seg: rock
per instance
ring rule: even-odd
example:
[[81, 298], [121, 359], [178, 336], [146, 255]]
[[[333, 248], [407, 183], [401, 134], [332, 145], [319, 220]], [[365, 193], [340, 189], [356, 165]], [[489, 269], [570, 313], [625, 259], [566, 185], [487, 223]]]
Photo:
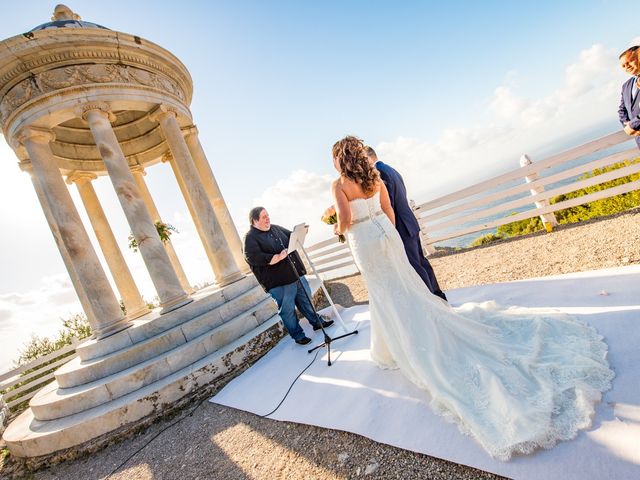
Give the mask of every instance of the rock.
[[348, 459], [349, 457], [349, 455], [345, 452], [343, 452], [338, 455], [338, 460], [341, 465], [344, 465]]
[[373, 461], [372, 463], [368, 464], [366, 468], [364, 473], [365, 475], [369, 475], [374, 473], [378, 470], [379, 466], [379, 465], [377, 462]]

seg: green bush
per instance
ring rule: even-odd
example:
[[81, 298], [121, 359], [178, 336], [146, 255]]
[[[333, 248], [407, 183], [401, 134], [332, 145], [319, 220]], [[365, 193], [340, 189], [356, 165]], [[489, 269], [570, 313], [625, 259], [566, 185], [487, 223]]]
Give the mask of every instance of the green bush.
[[477, 238], [468, 246], [473, 247], [486, 244], [498, 240], [505, 238], [505, 236], [500, 233], [496, 234], [491, 233]]
[[[634, 190], [630, 192], [565, 209], [557, 211], [554, 215], [560, 224], [568, 224], [617, 213], [640, 206], [640, 190]], [[539, 216], [532, 218], [510, 223], [498, 227], [495, 234], [489, 234], [475, 239], [469, 246], [476, 246], [503, 238], [528, 234], [545, 229]], [[630, 175], [598, 184], [550, 199], [550, 203], [554, 204], [593, 193], [620, 185], [639, 180], [640, 173]], [[619, 162], [581, 175], [577, 180], [584, 180], [640, 162], [640, 157], [630, 161]], [[516, 211], [510, 215], [516, 215]]]
[[13, 362], [18, 366], [26, 364], [36, 359], [58, 350], [72, 343], [73, 336], [79, 339], [88, 338], [91, 334], [91, 329], [88, 323], [87, 317], [82, 313], [71, 316], [67, 319], [61, 319], [63, 327], [53, 339], [46, 337], [40, 337], [33, 335], [30, 340], [21, 351], [17, 361]]

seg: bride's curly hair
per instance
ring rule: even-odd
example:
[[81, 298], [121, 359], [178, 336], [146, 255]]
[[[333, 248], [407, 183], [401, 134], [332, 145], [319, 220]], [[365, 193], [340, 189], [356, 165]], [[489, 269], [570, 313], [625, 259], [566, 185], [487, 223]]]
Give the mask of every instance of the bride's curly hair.
[[375, 191], [375, 187], [380, 178], [377, 169], [370, 164], [366, 152], [366, 148], [362, 140], [354, 136], [347, 136], [333, 145], [332, 152], [334, 159], [337, 161], [341, 174], [359, 184], [367, 195], [371, 194]]

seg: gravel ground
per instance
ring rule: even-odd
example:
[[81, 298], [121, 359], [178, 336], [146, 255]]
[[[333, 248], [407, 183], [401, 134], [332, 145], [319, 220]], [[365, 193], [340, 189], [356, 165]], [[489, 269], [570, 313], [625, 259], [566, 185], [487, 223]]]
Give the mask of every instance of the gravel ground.
[[[102, 479], [126, 461], [110, 478], [127, 480], [150, 479], [346, 479], [362, 477], [374, 479], [496, 479], [501, 477], [450, 462], [381, 444], [351, 433], [265, 419], [249, 413], [205, 402], [187, 407], [180, 416], [158, 422], [142, 433], [89, 456], [50, 467], [32, 474], [21, 471], [9, 461], [0, 462], [0, 478], [16, 477], [40, 479]], [[561, 228], [550, 234], [534, 235], [448, 255], [438, 255], [431, 260], [443, 290], [473, 285], [640, 263], [640, 209], [625, 214], [572, 227]], [[330, 281], [331, 296], [338, 303], [348, 306], [367, 302], [367, 291], [360, 275]]]

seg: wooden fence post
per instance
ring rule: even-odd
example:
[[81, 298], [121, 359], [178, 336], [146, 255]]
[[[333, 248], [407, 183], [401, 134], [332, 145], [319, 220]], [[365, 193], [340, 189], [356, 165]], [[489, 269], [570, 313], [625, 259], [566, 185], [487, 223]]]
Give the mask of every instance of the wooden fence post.
[[[540, 215], [540, 218], [547, 232], [551, 232], [553, 228], [559, 224], [553, 212]], [[532, 164], [533, 162], [527, 154], [523, 154], [520, 158], [520, 166], [525, 167]], [[537, 173], [533, 172], [525, 177], [526, 183], [530, 183], [538, 179], [539, 177]], [[549, 204], [548, 200], [541, 200], [533, 203], [539, 209], [548, 206]], [[535, 195], [544, 191], [544, 187], [543, 185], [530, 189], [530, 194]]]
[[8, 407], [4, 401], [2, 394], [0, 394], [0, 438], [1, 436], [7, 423], [9, 415], [9, 411]]

